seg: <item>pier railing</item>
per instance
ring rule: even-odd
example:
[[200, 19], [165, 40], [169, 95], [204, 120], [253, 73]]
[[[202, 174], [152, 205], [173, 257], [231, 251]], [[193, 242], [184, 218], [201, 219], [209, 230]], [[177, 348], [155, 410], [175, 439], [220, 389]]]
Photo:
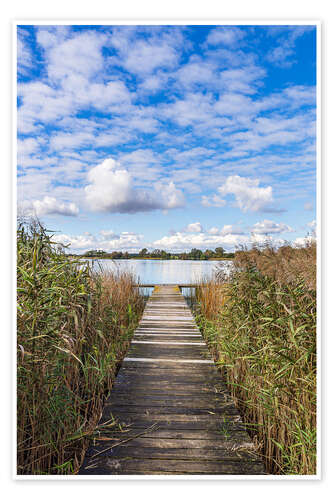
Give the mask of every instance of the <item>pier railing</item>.
[[[172, 287], [187, 288], [195, 288], [200, 285], [192, 284], [186, 284], [182, 283], [180, 284], [176, 283], [174, 284], [168, 284], [168, 286]], [[162, 284], [140, 284], [142, 283], [134, 285], [134, 287], [145, 288], [153, 288], [157, 286], [162, 286]]]

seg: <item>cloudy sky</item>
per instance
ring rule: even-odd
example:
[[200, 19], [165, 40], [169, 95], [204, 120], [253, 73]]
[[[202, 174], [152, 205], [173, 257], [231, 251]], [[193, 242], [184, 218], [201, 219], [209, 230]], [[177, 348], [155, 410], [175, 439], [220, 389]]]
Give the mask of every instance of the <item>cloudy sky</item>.
[[270, 239], [278, 245], [286, 240], [298, 243], [315, 229], [316, 151], [316, 28], [311, 26], [32, 26], [18, 26], [17, 54], [18, 58], [18, 203], [20, 212], [36, 214], [48, 228], [57, 231], [56, 239], [71, 246], [72, 251], [81, 252], [93, 248], [130, 251], [145, 247], [177, 251], [194, 247], [204, 249], [220, 246], [232, 250], [238, 245]]

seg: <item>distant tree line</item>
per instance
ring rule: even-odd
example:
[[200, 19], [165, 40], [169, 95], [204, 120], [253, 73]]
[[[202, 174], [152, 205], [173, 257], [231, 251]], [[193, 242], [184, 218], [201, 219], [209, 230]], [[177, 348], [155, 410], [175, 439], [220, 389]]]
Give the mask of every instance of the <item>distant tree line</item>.
[[155, 249], [149, 252], [147, 248], [142, 249], [137, 253], [133, 253], [118, 251], [108, 252], [101, 250], [92, 250], [86, 251], [83, 255], [84, 257], [95, 258], [124, 259], [153, 259], [176, 260], [205, 260], [230, 258], [234, 258], [234, 253], [225, 251], [222, 247], [218, 247], [214, 250], [206, 249], [205, 251], [195, 248], [188, 252], [174, 253], [159, 249]]

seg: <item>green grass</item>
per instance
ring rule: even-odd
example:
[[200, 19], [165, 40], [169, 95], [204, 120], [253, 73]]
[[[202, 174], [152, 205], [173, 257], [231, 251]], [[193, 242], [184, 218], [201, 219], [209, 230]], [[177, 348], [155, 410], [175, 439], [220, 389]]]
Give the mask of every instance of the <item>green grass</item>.
[[132, 334], [143, 309], [143, 299], [133, 286], [134, 278], [127, 273], [94, 274], [88, 265], [78, 259], [68, 258], [52, 241], [52, 237], [37, 221], [30, 224], [19, 223], [17, 234], [17, 459], [17, 474], [73, 474], [78, 470], [89, 442], [95, 431], [105, 399], [112, 385], [119, 362], [125, 354]]

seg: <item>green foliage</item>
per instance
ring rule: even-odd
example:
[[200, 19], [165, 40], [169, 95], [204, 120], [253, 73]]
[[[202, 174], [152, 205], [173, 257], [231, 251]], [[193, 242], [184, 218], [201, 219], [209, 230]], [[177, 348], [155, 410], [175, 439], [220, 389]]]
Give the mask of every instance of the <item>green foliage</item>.
[[138, 253], [133, 253], [123, 252], [119, 250], [110, 253], [100, 250], [90, 250], [77, 257], [81, 257], [105, 259], [152, 259], [175, 260], [203, 260], [216, 259], [220, 260], [234, 258], [234, 252], [226, 253], [223, 248], [219, 247], [215, 249], [215, 251], [206, 249], [204, 252], [202, 250], [194, 248], [187, 252], [173, 254], [160, 249], [155, 249], [150, 252], [145, 248], [141, 249]]

